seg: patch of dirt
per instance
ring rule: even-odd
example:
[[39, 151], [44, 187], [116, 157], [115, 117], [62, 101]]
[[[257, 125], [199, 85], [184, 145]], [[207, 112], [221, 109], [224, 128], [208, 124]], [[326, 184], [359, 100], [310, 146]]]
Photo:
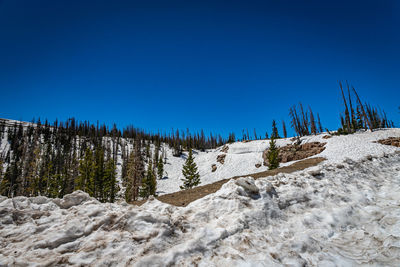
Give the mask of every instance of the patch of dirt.
[[400, 137], [389, 137], [389, 138], [381, 140], [378, 140], [377, 142], [384, 145], [391, 145], [396, 147], [400, 147]]
[[[284, 163], [297, 160], [301, 160], [318, 154], [322, 152], [325, 148], [325, 143], [315, 142], [312, 142], [299, 145], [293, 144], [278, 148], [279, 154], [278, 153], [279, 162]], [[268, 148], [263, 153], [263, 162], [264, 166], [269, 166], [268, 159]]]
[[[292, 164], [292, 165], [257, 173], [238, 176], [232, 177], [228, 179], [221, 180], [214, 183], [196, 187], [191, 189], [179, 191], [174, 193], [164, 195], [157, 197], [158, 200], [175, 206], [186, 206], [190, 203], [205, 196], [209, 194], [214, 193], [220, 189], [223, 184], [227, 182], [231, 179], [237, 179], [241, 177], [250, 176], [256, 179], [275, 175], [279, 173], [290, 173], [308, 168], [317, 165], [321, 162], [325, 160], [325, 158], [320, 157], [316, 158], [312, 158], [299, 161]], [[147, 201], [143, 200], [141, 201], [136, 201], [130, 204], [141, 205]]]

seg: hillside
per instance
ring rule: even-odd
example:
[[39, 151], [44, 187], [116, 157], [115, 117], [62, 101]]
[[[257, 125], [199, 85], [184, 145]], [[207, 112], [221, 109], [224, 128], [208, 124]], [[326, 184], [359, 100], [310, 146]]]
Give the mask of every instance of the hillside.
[[[252, 141], [237, 142], [212, 149], [207, 149], [203, 152], [198, 149], [194, 149], [194, 156], [200, 175], [201, 185], [209, 184], [231, 177], [263, 172], [269, 169], [263, 165], [262, 152], [269, 148], [269, 140], [256, 140]], [[352, 135], [333, 136], [325, 140], [326, 133], [302, 137], [300, 143], [305, 144], [315, 142], [323, 143], [325, 148], [320, 154], [313, 156], [326, 158], [330, 162], [342, 162], [346, 157], [357, 160], [368, 154], [380, 156], [388, 151], [393, 152], [396, 148], [388, 148], [374, 142], [392, 136], [399, 137], [400, 133], [398, 129], [384, 129], [370, 133], [362, 131]], [[164, 174], [162, 179], [157, 179], [157, 195], [163, 195], [179, 191], [182, 184], [182, 168], [187, 156], [187, 151], [183, 151], [180, 157], [173, 156], [174, 148], [165, 143], [160, 143], [158, 153], [163, 155], [164, 163]], [[117, 184], [119, 189], [115, 199], [124, 199], [125, 186], [124, 181], [125, 169], [128, 162], [129, 155], [133, 150], [135, 141], [131, 138], [123, 138], [101, 137], [106, 152], [104, 158], [113, 157], [116, 163], [115, 170]], [[8, 127], [20, 122], [7, 120], [1, 136], [0, 151], [0, 161], [3, 157], [3, 176], [9, 164], [4, 159], [13, 155], [8, 137]], [[75, 141], [77, 161], [84, 158], [85, 148], [84, 144], [85, 138], [77, 136]], [[277, 146], [282, 147], [297, 142], [290, 139], [277, 139]], [[155, 154], [156, 144], [148, 142], [151, 156]], [[42, 147], [41, 158], [45, 152], [45, 144], [42, 139], [40, 145]], [[53, 139], [51, 147], [55, 155], [57, 151]], [[78, 175], [78, 165], [70, 171]], [[286, 162], [279, 166], [288, 166], [294, 162]], [[23, 123], [25, 131], [31, 123]], [[224, 156], [223, 161], [216, 161], [220, 155]], [[75, 179], [72, 175], [63, 179]], [[24, 145], [34, 143], [30, 141]], [[145, 153], [145, 146], [141, 149]], [[21, 165], [20, 169], [27, 168]], [[94, 145], [89, 142], [89, 147]], [[57, 160], [57, 154], [53, 157]], [[215, 171], [211, 168], [215, 165]], [[57, 139], [53, 134], [52, 138]]]
[[[200, 265], [216, 266], [227, 265], [292, 265], [296, 266], [313, 265], [336, 266], [375, 265], [398, 266], [400, 255], [399, 241], [400, 211], [400, 148], [376, 142], [391, 137], [400, 137], [400, 129], [383, 129], [339, 136], [329, 136], [325, 133], [301, 138], [302, 145], [316, 142], [325, 143], [323, 151], [311, 158], [325, 158], [322, 164], [292, 173], [270, 172], [263, 166], [262, 152], [269, 147], [269, 140], [237, 142], [203, 152], [195, 150], [195, 160], [198, 165], [202, 183], [200, 187], [215, 187], [211, 184], [217, 182], [218, 187], [203, 194], [196, 200], [177, 207], [152, 198], [141, 206], [129, 205], [121, 198], [115, 203], [102, 203], [79, 190], [62, 198], [30, 197], [0, 198], [0, 245], [0, 264], [41, 266], [50, 265], [136, 266]], [[187, 155], [184, 151], [181, 157], [174, 157], [172, 149], [163, 143], [162, 148], [166, 151], [165, 177], [158, 181], [159, 200], [167, 202], [162, 195], [179, 191], [182, 165]], [[117, 151], [117, 181], [121, 182], [123, 144], [134, 149], [130, 140], [121, 138]], [[289, 139], [277, 139], [277, 146], [282, 147], [297, 141]], [[3, 155], [9, 148], [9, 143], [3, 134], [1, 149]], [[223, 162], [216, 162], [220, 154], [226, 155]], [[280, 166], [295, 166], [296, 160]], [[186, 193], [195, 196], [197, 188]], [[180, 192], [174, 197], [183, 198]], [[236, 175], [237, 179], [225, 180]], [[214, 163], [218, 169], [211, 170]]]
[[[264, 178], [245, 177], [228, 181], [218, 191], [195, 201], [184, 207], [175, 207], [152, 198], [141, 206], [129, 205], [124, 202], [114, 203], [101, 203], [83, 192], [77, 191], [60, 199], [51, 199], [44, 197], [32, 197], [0, 198], [0, 241], [0, 265], [61, 266], [71, 265], [76, 266], [194, 266], [282, 266], [400, 266], [400, 209], [400, 148], [376, 143], [381, 139], [400, 136], [400, 129], [386, 129], [324, 139], [320, 136], [304, 137], [307, 141], [325, 141], [327, 147], [320, 155], [327, 159], [317, 166], [289, 174], [282, 173]], [[231, 144], [220, 174], [239, 174], [248, 165], [247, 171], [252, 171], [255, 161], [266, 144], [264, 141]], [[212, 181], [213, 174], [206, 173], [219, 150], [196, 154], [202, 173], [203, 181]], [[243, 168], [233, 167], [246, 159], [245, 154], [251, 163], [243, 163]], [[170, 175], [170, 182], [179, 180]], [[291, 140], [280, 140], [281, 144]]]

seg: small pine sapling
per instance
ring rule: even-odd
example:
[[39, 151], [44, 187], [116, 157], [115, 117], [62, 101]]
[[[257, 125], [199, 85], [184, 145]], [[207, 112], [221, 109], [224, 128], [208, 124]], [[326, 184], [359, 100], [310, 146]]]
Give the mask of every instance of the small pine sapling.
[[274, 138], [271, 138], [270, 145], [268, 152], [268, 156], [269, 168], [270, 170], [275, 169], [279, 167], [279, 161], [278, 154], [279, 152]]
[[189, 150], [189, 155], [183, 167], [182, 172], [182, 173], [185, 178], [180, 180], [184, 181], [182, 186], [179, 187], [182, 189], [189, 189], [200, 184], [200, 176], [198, 172], [197, 166], [194, 160], [192, 152], [192, 149]]

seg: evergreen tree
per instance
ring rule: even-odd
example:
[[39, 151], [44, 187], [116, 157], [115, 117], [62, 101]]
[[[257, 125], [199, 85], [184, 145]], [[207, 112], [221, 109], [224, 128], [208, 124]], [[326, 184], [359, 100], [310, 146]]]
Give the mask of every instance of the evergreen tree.
[[126, 170], [126, 174], [124, 177], [124, 184], [126, 188], [125, 191], [125, 199], [128, 203], [129, 202], [136, 200], [138, 193], [137, 195], [135, 184], [135, 155], [135, 151], [132, 151], [127, 162]]
[[272, 130], [271, 139], [281, 138], [279, 136], [279, 135], [275, 120], [273, 120], [272, 123]]
[[94, 183], [96, 167], [95, 169], [95, 163], [93, 159], [93, 155], [92, 150], [88, 147], [86, 150], [84, 158], [80, 161], [79, 168], [79, 175], [76, 180], [75, 187], [76, 190], [82, 190], [86, 192], [91, 196], [93, 196], [95, 191], [95, 187]]
[[98, 146], [95, 151], [94, 167], [95, 177], [94, 175], [93, 192], [93, 196], [100, 200], [104, 199], [103, 198], [104, 182], [104, 173], [105, 163], [104, 161], [105, 157], [105, 153], [104, 149], [100, 146]]
[[116, 168], [114, 160], [110, 157], [107, 161], [105, 165], [104, 176], [103, 196], [102, 201], [105, 202], [114, 202], [115, 200], [116, 195], [119, 190], [118, 185], [116, 178]]
[[157, 171], [158, 173], [158, 178], [161, 179], [163, 178], [164, 171], [164, 167], [162, 155], [160, 155], [160, 157], [158, 161]]
[[156, 196], [156, 186], [157, 184], [156, 177], [153, 171], [152, 161], [151, 158], [148, 166], [146, 175], [143, 179], [142, 181], [142, 185], [140, 189], [140, 197], [145, 198], [147, 198], [151, 195]]
[[310, 129], [311, 133], [315, 135], [317, 133], [317, 129], [315, 120], [314, 115], [312, 111], [311, 107], [309, 107], [310, 121]]
[[3, 173], [3, 161], [0, 157], [0, 180], [1, 180]]
[[128, 163], [126, 176], [124, 180], [126, 185], [125, 198], [127, 202], [129, 202], [137, 199], [139, 195], [139, 188], [143, 179], [145, 176], [145, 170], [143, 157], [141, 147], [141, 143], [140, 139], [136, 139], [134, 143], [134, 149], [131, 154]]
[[275, 139], [273, 138], [271, 138], [270, 145], [267, 156], [268, 156], [269, 168], [270, 170], [275, 169], [279, 167], [279, 161], [278, 154], [279, 152], [277, 147], [276, 146]]
[[282, 124], [283, 134], [284, 138], [287, 138], [287, 131], [286, 126], [284, 120], [282, 120]]
[[322, 133], [323, 132], [323, 128], [321, 123], [319, 114], [317, 112], [317, 120], [319, 132]]
[[8, 166], [5, 173], [3, 178], [0, 183], [0, 194], [4, 196], [11, 197], [11, 182], [12, 170], [10, 166]]
[[189, 155], [183, 167], [182, 173], [185, 178], [180, 180], [184, 181], [182, 186], [179, 187], [182, 189], [189, 189], [200, 184], [200, 176], [198, 172], [197, 166], [194, 160], [192, 152], [192, 149], [189, 150]]
[[151, 157], [150, 142], [147, 142], [145, 152], [146, 150], [146, 161], [149, 162], [149, 160]]
[[235, 134], [232, 132], [233, 133], [229, 133], [228, 141], [226, 142], [230, 143], [234, 143], [236, 140]]

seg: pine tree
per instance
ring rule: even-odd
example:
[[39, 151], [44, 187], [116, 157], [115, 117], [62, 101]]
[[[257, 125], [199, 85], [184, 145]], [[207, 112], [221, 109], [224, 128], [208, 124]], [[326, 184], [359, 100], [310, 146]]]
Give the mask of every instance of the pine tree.
[[317, 112], [317, 119], [319, 132], [322, 133], [323, 132], [323, 128], [321, 123], [319, 114]]
[[151, 158], [148, 166], [146, 175], [143, 179], [142, 181], [142, 185], [140, 189], [140, 197], [144, 198], [148, 198], [151, 195], [155, 196], [156, 194], [156, 186], [157, 184], [156, 177], [153, 171], [152, 161]]
[[189, 155], [183, 167], [182, 173], [185, 178], [180, 180], [184, 181], [182, 186], [179, 187], [182, 189], [189, 189], [200, 184], [200, 175], [199, 175], [196, 163], [194, 161], [192, 150], [191, 148], [189, 151]]
[[93, 196], [95, 191], [94, 178], [95, 180], [95, 163], [93, 159], [93, 155], [92, 150], [88, 147], [86, 150], [85, 154], [84, 159], [81, 160], [79, 166], [79, 175], [76, 180], [76, 184], [75, 189], [78, 190], [82, 190], [86, 192], [91, 196]]
[[317, 129], [315, 120], [314, 115], [312, 111], [311, 107], [309, 107], [310, 121], [310, 129], [311, 133], [315, 135], [317, 133]]
[[104, 149], [100, 146], [98, 146], [95, 151], [94, 166], [95, 171], [94, 182], [94, 186], [93, 184], [94, 191], [93, 196], [100, 200], [104, 199], [103, 198], [104, 182], [104, 173], [105, 163], [104, 161], [105, 153]]
[[126, 201], [129, 202], [137, 199], [139, 195], [139, 188], [145, 175], [145, 170], [143, 157], [141, 147], [141, 141], [137, 138], [134, 143], [134, 149], [131, 154], [128, 162], [127, 171], [126, 177], [124, 178], [126, 186], [125, 197]]
[[10, 166], [8, 166], [5, 173], [3, 178], [0, 183], [0, 194], [4, 196], [11, 197], [11, 176], [12, 170]]
[[284, 138], [287, 138], [287, 131], [286, 126], [284, 120], [282, 120], [282, 126]]
[[116, 178], [116, 168], [114, 160], [111, 157], [107, 160], [104, 172], [104, 177], [103, 196], [102, 201], [105, 202], [114, 202], [116, 195], [119, 190], [118, 185]]
[[0, 157], [0, 181], [2, 179], [3, 169], [3, 161]]
[[161, 179], [163, 178], [164, 170], [163, 158], [161, 154], [160, 157], [158, 161], [157, 171], [158, 173], [158, 178]]
[[276, 146], [275, 139], [273, 138], [271, 138], [270, 145], [267, 156], [268, 156], [269, 168], [270, 170], [275, 169], [279, 167], [279, 161], [278, 154], [279, 152], [277, 147]]
[[233, 133], [229, 133], [228, 141], [226, 142], [230, 143], [234, 143], [236, 140], [235, 134], [232, 132]]
[[127, 161], [126, 166], [126, 173], [123, 180], [124, 180], [125, 190], [125, 199], [128, 203], [137, 199], [138, 194], [137, 190], [139, 189], [135, 186], [135, 151], [132, 151]]
[[272, 130], [271, 139], [281, 138], [279, 136], [279, 135], [275, 120], [273, 120], [272, 123]]

